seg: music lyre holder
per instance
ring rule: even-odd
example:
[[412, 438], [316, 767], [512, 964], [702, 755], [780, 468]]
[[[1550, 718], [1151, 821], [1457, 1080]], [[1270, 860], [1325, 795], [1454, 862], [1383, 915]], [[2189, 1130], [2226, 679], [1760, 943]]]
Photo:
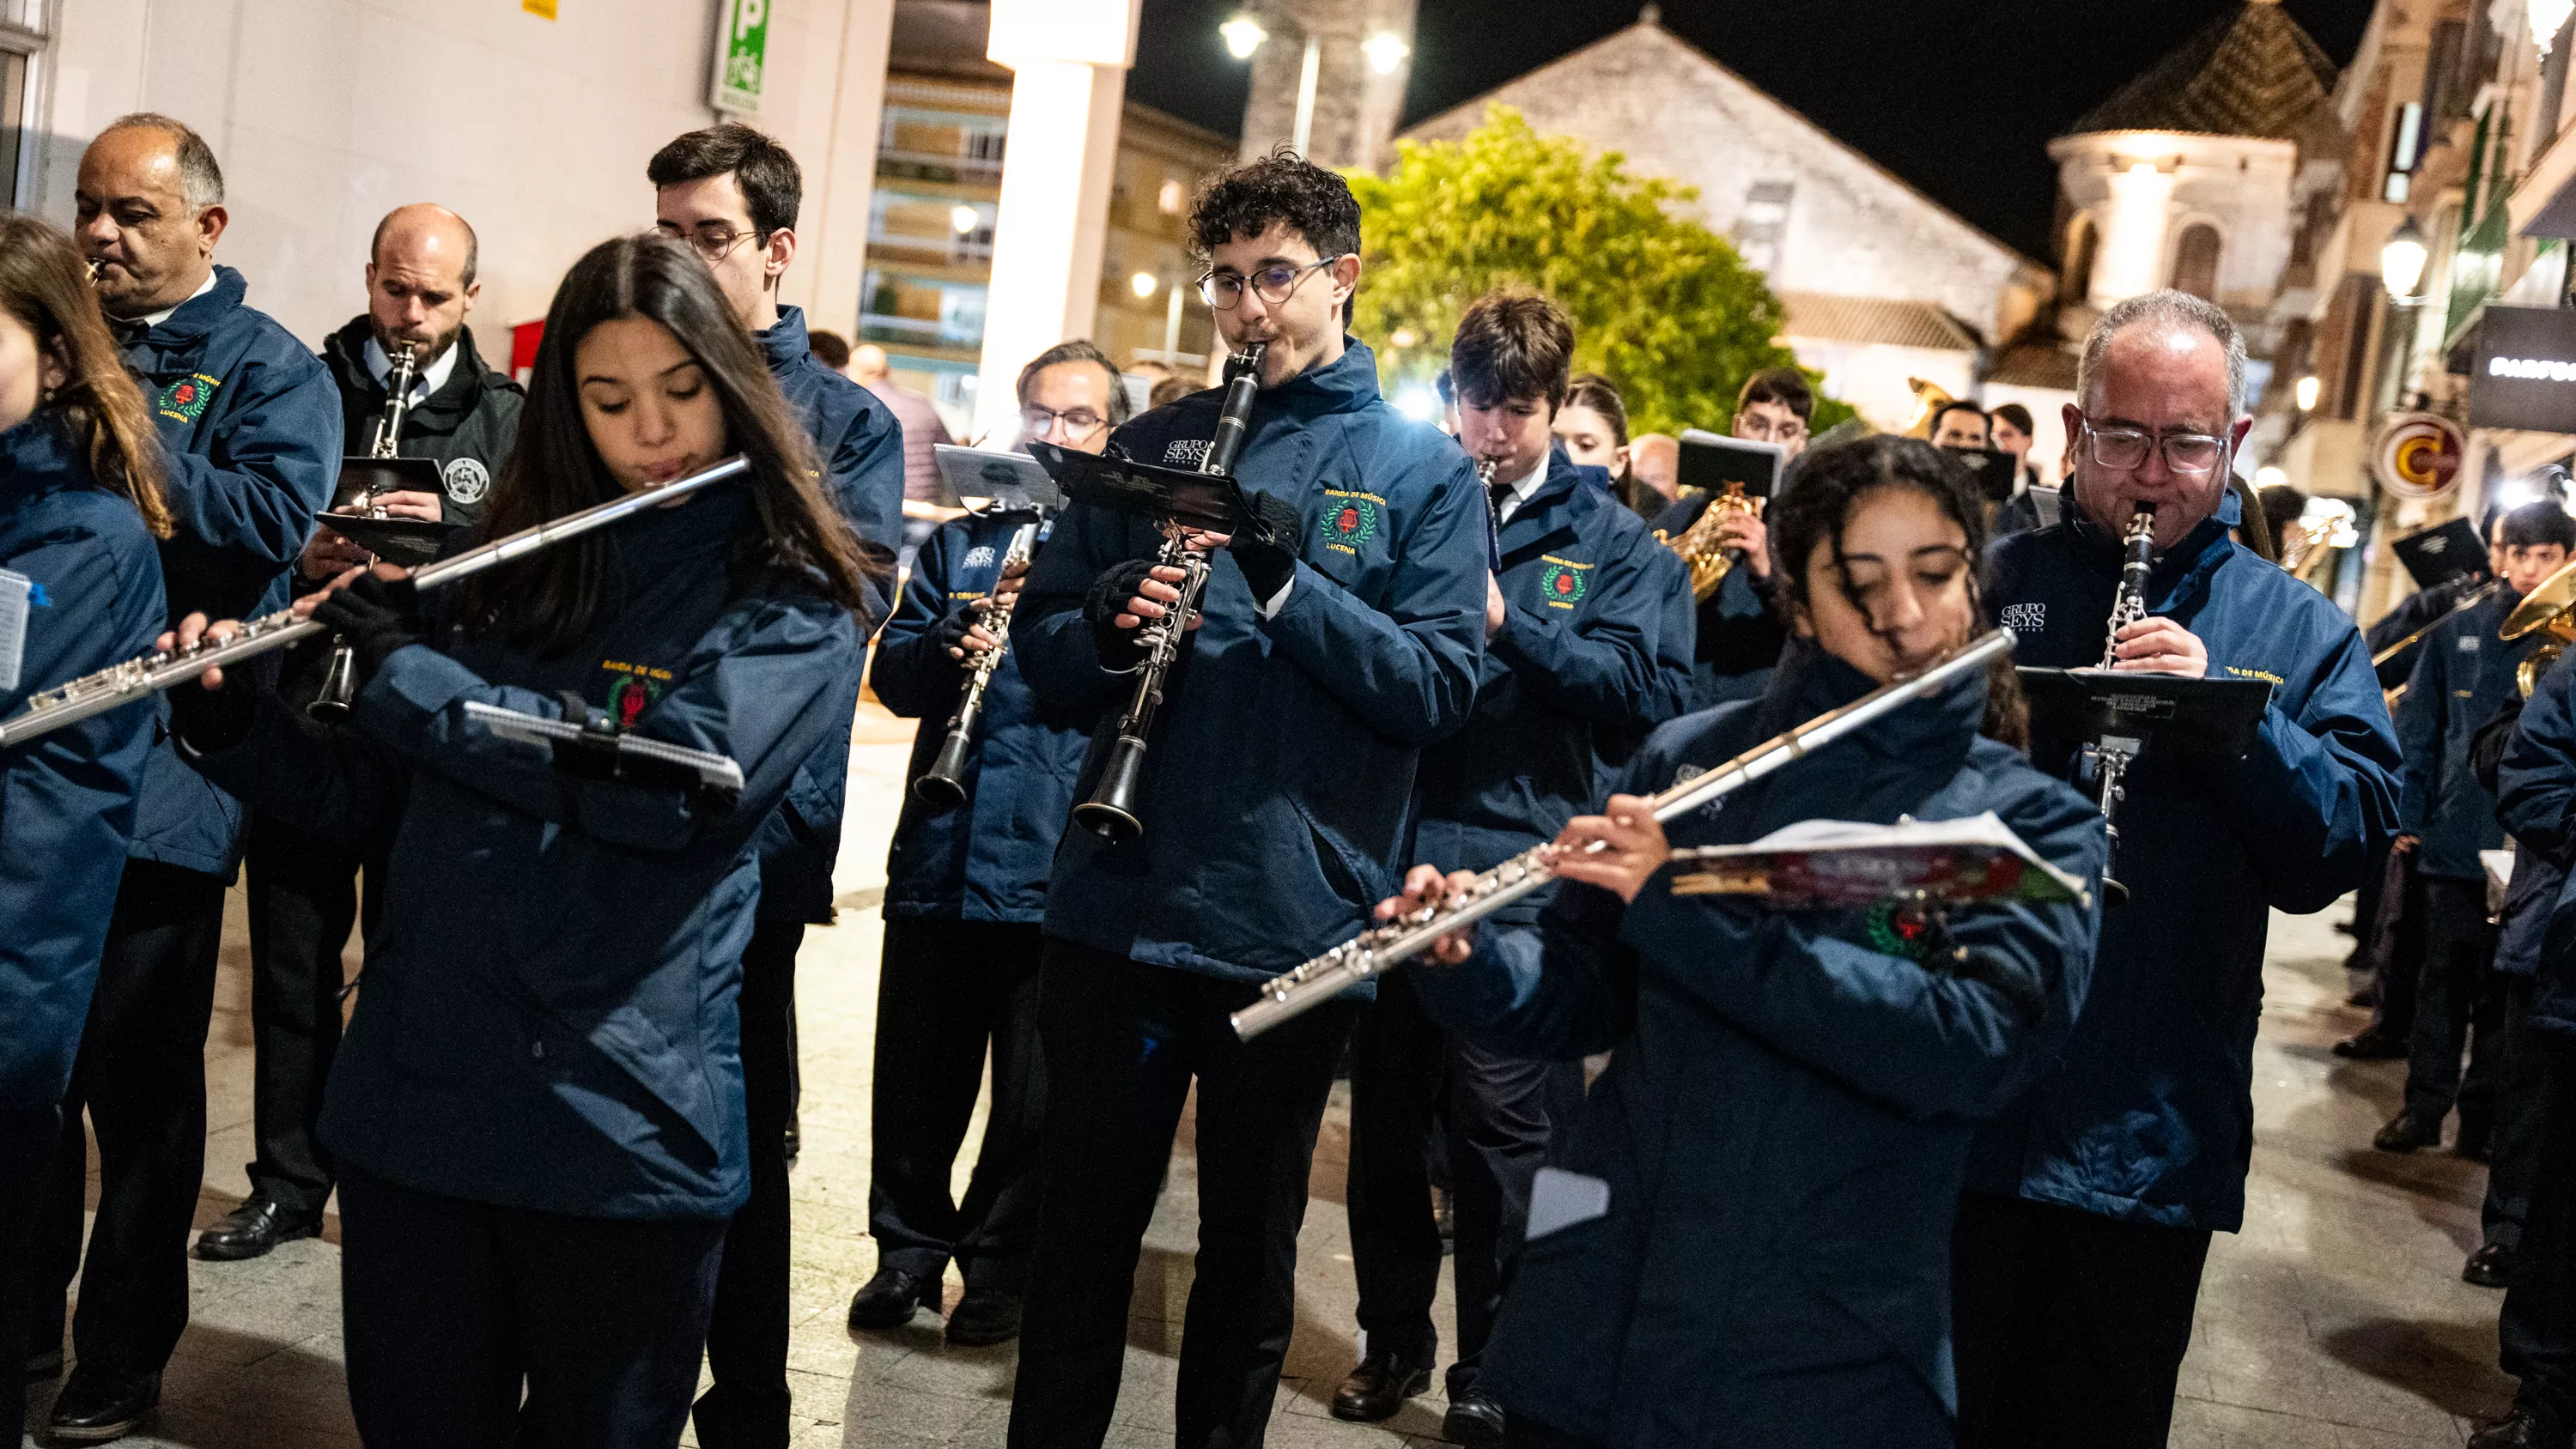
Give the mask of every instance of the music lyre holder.
[[2034, 737], [2079, 748], [2097, 771], [2097, 799], [2109, 836], [2102, 881], [2107, 904], [2123, 904], [2130, 892], [2115, 876], [2119, 841], [2118, 808], [2125, 795], [2125, 776], [2143, 756], [2237, 759], [2250, 748], [2273, 689], [2269, 681], [2195, 678], [2160, 673], [2020, 667], [2016, 672], [2029, 705]]
[[1051, 517], [1063, 511], [1067, 497], [1045, 468], [1029, 454], [941, 444], [934, 449], [942, 479], [960, 499], [983, 498], [982, 504], [969, 510], [983, 516], [1028, 515]]
[[740, 766], [731, 758], [637, 735], [592, 712], [579, 694], [567, 691], [561, 697], [566, 719], [549, 719], [475, 701], [465, 702], [466, 718], [484, 724], [496, 737], [549, 747], [556, 769], [577, 778], [631, 783], [654, 788], [674, 788], [689, 792], [691, 814], [716, 819], [732, 811], [745, 784]]
[[[434, 560], [460, 525], [448, 522], [325, 511], [314, 515], [320, 524], [386, 561], [412, 568]], [[429, 458], [344, 456], [333, 506], [355, 506], [359, 500], [392, 492], [441, 492], [443, 485], [439, 464]]]
[[1028, 449], [1071, 500], [1112, 509], [1117, 512], [1171, 522], [1185, 528], [1231, 535], [1244, 515], [1241, 490], [1231, 477], [1145, 463], [1112, 454], [1097, 455], [1032, 441]]

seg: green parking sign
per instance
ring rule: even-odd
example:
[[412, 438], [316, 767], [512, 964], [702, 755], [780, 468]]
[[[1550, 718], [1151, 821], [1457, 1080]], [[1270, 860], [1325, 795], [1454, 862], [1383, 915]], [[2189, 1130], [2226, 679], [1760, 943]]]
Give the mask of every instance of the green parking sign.
[[759, 114], [765, 66], [765, 50], [773, 0], [720, 0], [718, 11], [719, 26], [711, 104], [717, 110], [744, 115]]

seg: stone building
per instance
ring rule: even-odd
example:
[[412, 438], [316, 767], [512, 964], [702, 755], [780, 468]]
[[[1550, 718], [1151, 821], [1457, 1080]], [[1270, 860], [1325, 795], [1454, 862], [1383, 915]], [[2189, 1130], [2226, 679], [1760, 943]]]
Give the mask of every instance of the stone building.
[[[1241, 155], [1247, 160], [1293, 140], [1301, 95], [1313, 97], [1306, 155], [1321, 166], [1378, 169], [1391, 157], [1391, 140], [1401, 117], [1410, 68], [1410, 48], [1415, 32], [1416, 0], [1257, 0], [1239, 12], [1268, 34], [1250, 58], [1251, 74], [1241, 138]], [[1310, 63], [1315, 70], [1311, 88], [1304, 77]]]
[[1902, 427], [1916, 407], [1908, 377], [1920, 377], [1960, 396], [1972, 392], [1982, 348], [2021, 331], [2055, 290], [2049, 271], [1962, 219], [1662, 26], [1650, 4], [1635, 24], [1407, 130], [1408, 140], [1454, 140], [1480, 123], [1489, 105], [1511, 106], [1539, 129], [1624, 155], [1631, 170], [1695, 187], [1697, 215], [1766, 275], [1789, 313], [1782, 341], [1825, 377], [1825, 388], [1883, 428]]

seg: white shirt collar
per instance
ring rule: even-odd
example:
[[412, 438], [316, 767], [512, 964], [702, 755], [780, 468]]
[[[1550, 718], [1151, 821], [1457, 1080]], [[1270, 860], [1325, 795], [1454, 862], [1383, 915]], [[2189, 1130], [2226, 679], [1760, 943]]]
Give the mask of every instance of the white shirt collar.
[[198, 288], [180, 302], [154, 313], [148, 314], [138, 320], [141, 326], [147, 330], [158, 327], [164, 323], [183, 305], [210, 292], [215, 284], [215, 275], [212, 268]]
[[1508, 484], [1511, 496], [1498, 507], [1498, 521], [1506, 521], [1544, 485], [1552, 459], [1551, 455], [1543, 454], [1536, 465], [1530, 472]]
[[[458, 348], [452, 343], [417, 373], [411, 397], [406, 405], [415, 406], [443, 387], [452, 375], [457, 360]], [[381, 387], [388, 386], [394, 363], [371, 334], [364, 345], [362, 357], [372, 379]]]

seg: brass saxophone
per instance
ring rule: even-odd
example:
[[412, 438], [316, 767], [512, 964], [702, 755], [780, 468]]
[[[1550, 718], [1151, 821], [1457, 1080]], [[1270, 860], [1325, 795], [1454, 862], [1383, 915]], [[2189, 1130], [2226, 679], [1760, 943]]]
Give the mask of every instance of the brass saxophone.
[[1658, 528], [1653, 537], [1673, 550], [1687, 566], [1695, 599], [1704, 602], [1715, 595], [1736, 562], [1736, 551], [1723, 544], [1720, 533], [1728, 520], [1737, 516], [1760, 518], [1760, 501], [1745, 496], [1742, 483], [1729, 483], [1693, 523], [1676, 537]]

